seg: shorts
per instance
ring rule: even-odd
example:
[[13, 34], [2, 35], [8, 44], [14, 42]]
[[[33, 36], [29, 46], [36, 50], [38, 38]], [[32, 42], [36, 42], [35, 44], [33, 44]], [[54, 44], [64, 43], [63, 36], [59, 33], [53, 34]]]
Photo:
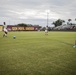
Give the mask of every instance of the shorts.
[[7, 29], [4, 28], [5, 35], [6, 34], [8, 33]]
[[6, 35], [8, 32], [4, 31]]
[[48, 33], [47, 29], [46, 31], [45, 29], [45, 33]]

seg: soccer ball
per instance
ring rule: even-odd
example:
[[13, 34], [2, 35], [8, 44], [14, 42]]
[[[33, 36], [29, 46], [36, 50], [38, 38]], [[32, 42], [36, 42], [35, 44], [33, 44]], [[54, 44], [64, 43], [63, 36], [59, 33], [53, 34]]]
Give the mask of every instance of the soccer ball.
[[13, 36], [13, 39], [16, 39], [16, 36]]

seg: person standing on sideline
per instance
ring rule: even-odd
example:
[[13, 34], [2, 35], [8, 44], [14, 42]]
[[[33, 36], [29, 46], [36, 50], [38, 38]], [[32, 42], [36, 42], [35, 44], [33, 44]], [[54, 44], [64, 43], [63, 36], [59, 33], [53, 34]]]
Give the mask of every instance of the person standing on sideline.
[[4, 26], [3, 24], [3, 30], [4, 32], [3, 37], [7, 37], [8, 32], [6, 23], [4, 22], [3, 21]]
[[46, 26], [45, 31], [45, 35], [48, 35], [48, 26]]

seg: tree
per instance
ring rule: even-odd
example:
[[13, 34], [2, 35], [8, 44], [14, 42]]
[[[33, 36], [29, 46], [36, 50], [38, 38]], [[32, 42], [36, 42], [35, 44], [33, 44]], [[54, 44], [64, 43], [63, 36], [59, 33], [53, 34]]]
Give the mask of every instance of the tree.
[[76, 17], [75, 20], [76, 22]]
[[64, 23], [66, 21], [59, 19], [58, 20], [52, 23], [53, 25], [54, 23], [55, 27], [62, 25], [62, 23]]
[[68, 19], [67, 25], [68, 23], [70, 26], [71, 23], [69, 22], [73, 20], [72, 19]]
[[72, 21], [72, 19], [68, 19], [68, 22]]
[[19, 26], [27, 26], [27, 24], [21, 23], [19, 24], [17, 25]]

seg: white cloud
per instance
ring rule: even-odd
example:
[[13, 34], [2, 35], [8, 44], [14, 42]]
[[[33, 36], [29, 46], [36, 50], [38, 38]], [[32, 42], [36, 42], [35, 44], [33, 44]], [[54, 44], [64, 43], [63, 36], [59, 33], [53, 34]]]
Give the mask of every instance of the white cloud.
[[15, 24], [13, 23], [15, 20], [15, 23], [20, 23], [20, 22], [36, 24], [36, 23], [42, 26], [48, 24], [45, 22], [47, 18], [47, 11], [49, 14], [48, 13], [49, 23], [50, 21], [49, 25], [55, 20], [60, 18], [61, 19], [68, 20], [66, 19], [72, 18], [72, 19], [76, 18], [75, 15], [76, 17], [76, 7], [75, 9], [76, 5], [76, 0], [1, 0], [0, 3], [0, 20], [1, 18], [0, 23], [1, 25], [5, 20], [9, 25], [9, 19], [11, 23], [11, 24]]

